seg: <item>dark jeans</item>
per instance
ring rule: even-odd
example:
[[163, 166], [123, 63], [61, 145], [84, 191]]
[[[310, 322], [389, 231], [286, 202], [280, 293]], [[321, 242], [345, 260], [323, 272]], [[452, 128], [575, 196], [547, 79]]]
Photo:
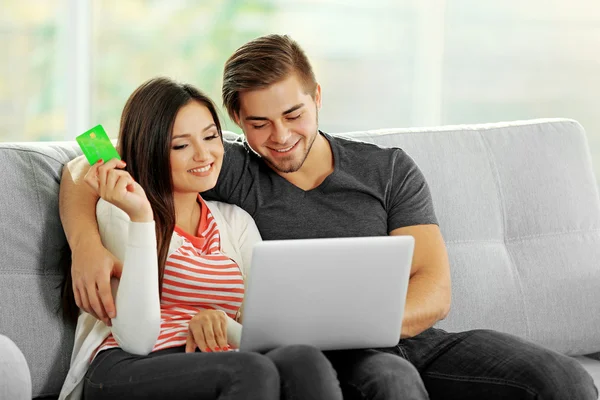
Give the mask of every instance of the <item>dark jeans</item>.
[[322, 352], [313, 347], [299, 345], [279, 348], [265, 354], [238, 352], [206, 353], [185, 353], [185, 346], [157, 351], [145, 356], [136, 356], [119, 349], [103, 350], [92, 362], [85, 377], [83, 398], [87, 400], [106, 399], [172, 399], [217, 400], [250, 399], [262, 400], [323, 399], [342, 400], [342, 394], [333, 368]]
[[442, 330], [431, 328], [412, 338], [401, 340], [394, 348], [359, 350], [349, 350], [325, 352], [337, 372], [345, 399], [379, 399], [392, 400], [397, 399], [492, 400], [498, 399], [575, 400], [597, 400], [598, 392], [591, 377], [576, 360], [513, 336], [489, 330], [479, 330], [457, 333], [448, 333]]

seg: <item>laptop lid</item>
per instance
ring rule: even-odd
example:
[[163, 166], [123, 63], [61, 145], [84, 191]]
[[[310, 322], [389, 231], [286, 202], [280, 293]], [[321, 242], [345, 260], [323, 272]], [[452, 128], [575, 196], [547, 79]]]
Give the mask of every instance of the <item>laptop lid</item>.
[[295, 344], [307, 344], [326, 350], [396, 346], [399, 340], [414, 246], [414, 238], [409, 236], [337, 238], [263, 241], [255, 245], [246, 290], [240, 350], [264, 352], [277, 347]]

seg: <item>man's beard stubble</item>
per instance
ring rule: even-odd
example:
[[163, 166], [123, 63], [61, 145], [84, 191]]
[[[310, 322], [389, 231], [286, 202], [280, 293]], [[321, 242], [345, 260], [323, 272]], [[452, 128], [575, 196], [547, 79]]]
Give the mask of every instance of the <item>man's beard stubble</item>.
[[[302, 158], [298, 163], [287, 166], [279, 166], [273, 163], [267, 158], [261, 156], [270, 167], [274, 170], [281, 173], [290, 173], [297, 172], [302, 166], [306, 160], [310, 152], [319, 132], [318, 125], [319, 127], [319, 111], [315, 105], [316, 123], [316, 131], [306, 149], [306, 151]], [[286, 160], [282, 160], [284, 164]], [[302, 140], [305, 140], [304, 136]]]

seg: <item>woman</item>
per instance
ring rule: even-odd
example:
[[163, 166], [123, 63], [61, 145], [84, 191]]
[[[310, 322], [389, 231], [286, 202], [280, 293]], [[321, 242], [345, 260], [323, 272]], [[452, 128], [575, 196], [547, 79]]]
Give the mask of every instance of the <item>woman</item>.
[[[124, 163], [114, 160], [92, 166], [85, 180], [101, 198], [97, 206], [98, 225], [103, 243], [123, 264], [122, 277], [112, 282], [117, 312], [109, 327], [83, 311], [79, 316], [70, 370], [59, 398], [111, 399], [125, 398], [228, 399], [275, 399], [291, 397], [301, 399], [341, 399], [342, 395], [334, 372], [324, 355], [317, 349], [307, 346], [289, 346], [273, 350], [265, 355], [231, 351], [239, 345], [241, 312], [245, 278], [249, 270], [252, 247], [261, 238], [252, 219], [243, 209], [225, 203], [205, 202], [198, 193], [211, 189], [216, 184], [224, 154], [221, 129], [215, 106], [210, 99], [190, 85], [181, 85], [165, 78], [155, 78], [141, 85], [128, 99], [121, 120], [118, 149]], [[116, 167], [125, 163], [124, 170]]]

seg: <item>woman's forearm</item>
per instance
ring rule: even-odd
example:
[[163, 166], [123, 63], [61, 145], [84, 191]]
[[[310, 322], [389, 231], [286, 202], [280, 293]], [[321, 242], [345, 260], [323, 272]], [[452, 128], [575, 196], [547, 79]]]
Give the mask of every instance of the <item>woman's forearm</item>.
[[123, 262], [123, 270], [116, 295], [117, 317], [112, 319], [112, 333], [121, 348], [130, 353], [140, 355], [146, 355], [151, 352], [159, 336], [161, 319], [159, 290], [158, 285], [158, 266], [154, 221], [141, 223], [129, 223], [128, 241]]

